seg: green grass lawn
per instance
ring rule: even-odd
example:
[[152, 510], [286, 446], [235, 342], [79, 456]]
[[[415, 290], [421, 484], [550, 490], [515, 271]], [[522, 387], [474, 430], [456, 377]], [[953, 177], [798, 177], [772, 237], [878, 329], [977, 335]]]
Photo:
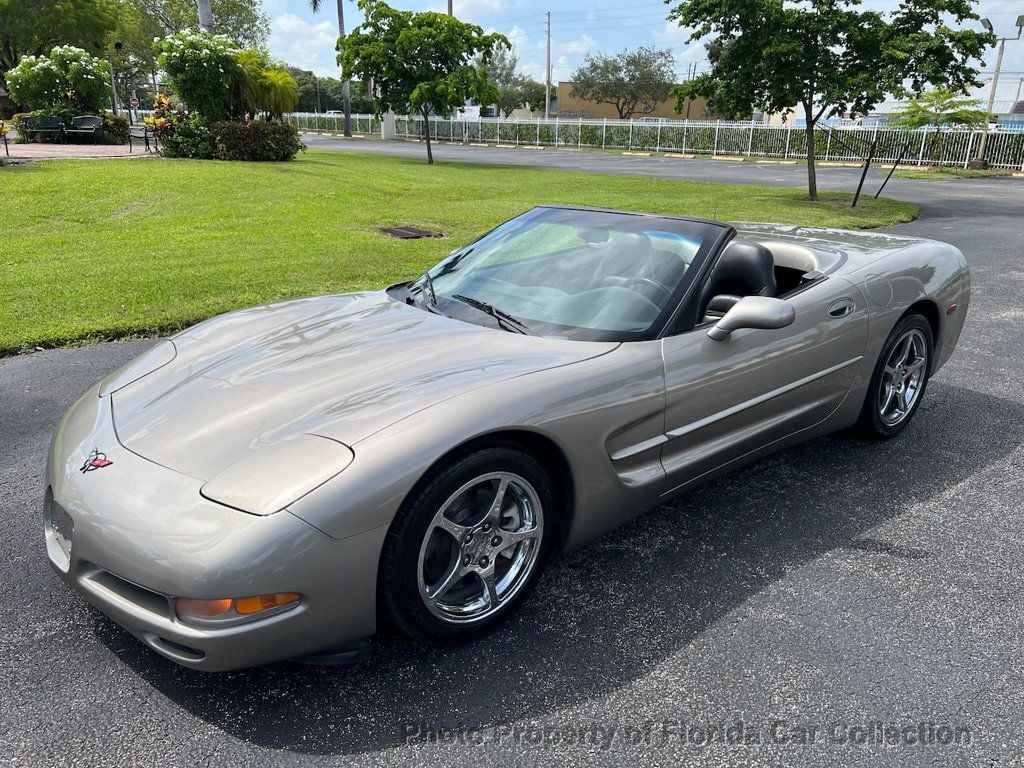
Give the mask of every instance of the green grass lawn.
[[[33, 347], [167, 331], [234, 308], [293, 297], [379, 287], [415, 276], [457, 246], [540, 202], [580, 204], [731, 220], [750, 220], [861, 228], [913, 220], [918, 210], [913, 204], [864, 198], [857, 209], [849, 209], [849, 195], [830, 194], [820, 203], [810, 203], [801, 190], [734, 186], [550, 171], [451, 164], [428, 166], [420, 160], [309, 151], [292, 163], [272, 164], [160, 160], [110, 161], [56, 161], [0, 169], [0, 187], [7, 191], [0, 219], [0, 355]], [[377, 233], [377, 227], [414, 224], [445, 233], [445, 238], [402, 242]]]

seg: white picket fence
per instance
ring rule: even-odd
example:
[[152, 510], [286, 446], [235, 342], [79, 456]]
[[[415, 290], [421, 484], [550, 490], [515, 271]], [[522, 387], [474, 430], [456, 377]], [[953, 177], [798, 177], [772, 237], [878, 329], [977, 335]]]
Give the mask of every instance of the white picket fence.
[[[724, 156], [801, 159], [806, 157], [805, 129], [797, 126], [769, 126], [754, 122], [696, 121], [513, 119], [483, 118], [471, 122], [430, 117], [430, 134], [434, 141], [570, 148], [593, 148]], [[815, 129], [816, 156], [820, 161], [861, 162], [874, 143], [876, 164], [900, 162], [909, 165], [940, 165], [964, 167], [977, 156], [981, 138], [981, 130], [907, 130], [883, 127], [841, 127]], [[985, 156], [992, 167], [1024, 170], [1024, 131], [990, 131]], [[294, 112], [286, 118], [300, 130], [341, 133], [343, 117]], [[397, 137], [420, 140], [425, 134], [423, 117], [396, 117]], [[372, 115], [352, 115], [352, 131], [361, 134], [380, 134], [380, 120]]]

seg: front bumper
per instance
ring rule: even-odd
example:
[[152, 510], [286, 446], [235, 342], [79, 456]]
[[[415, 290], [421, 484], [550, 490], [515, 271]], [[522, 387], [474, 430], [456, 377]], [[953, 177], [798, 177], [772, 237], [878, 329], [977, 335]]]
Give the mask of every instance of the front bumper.
[[[341, 540], [335, 540], [286, 511], [259, 517], [228, 508], [200, 496], [201, 480], [185, 476], [133, 454], [116, 441], [109, 397], [99, 398], [95, 387], [71, 408], [59, 427], [50, 452], [44, 522], [49, 558], [58, 574], [97, 608], [158, 653], [190, 668], [214, 671], [241, 668], [351, 646], [374, 633], [377, 566], [386, 526]], [[195, 627], [182, 622], [175, 614], [171, 597], [212, 599], [274, 593], [294, 591], [303, 597], [297, 607], [247, 623], [228, 627]], [[103, 452], [110, 465], [81, 471], [93, 449]]]

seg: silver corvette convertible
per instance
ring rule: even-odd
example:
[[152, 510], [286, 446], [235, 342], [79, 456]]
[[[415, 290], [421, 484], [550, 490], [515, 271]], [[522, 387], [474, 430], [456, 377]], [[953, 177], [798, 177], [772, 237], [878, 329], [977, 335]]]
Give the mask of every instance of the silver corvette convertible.
[[382, 621], [433, 644], [463, 641], [491, 629], [525, 598], [550, 554], [574, 548], [716, 475], [797, 442], [852, 426], [875, 438], [893, 437], [907, 425], [922, 401], [929, 378], [951, 356], [963, 326], [971, 289], [962, 253], [943, 242], [789, 226], [743, 225], [591, 209], [539, 206], [458, 249], [416, 280], [378, 291], [295, 300], [228, 313], [164, 340], [87, 392], [63, 418], [51, 446], [44, 503], [46, 549], [56, 571], [91, 603], [159, 654], [195, 669], [224, 670], [291, 658], [342, 660], [357, 658]]

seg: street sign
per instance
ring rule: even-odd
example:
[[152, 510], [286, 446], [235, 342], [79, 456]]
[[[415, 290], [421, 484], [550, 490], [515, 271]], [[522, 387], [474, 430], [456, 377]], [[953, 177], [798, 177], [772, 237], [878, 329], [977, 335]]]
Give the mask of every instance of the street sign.
[[137, 97], [132, 97], [129, 102], [131, 107], [134, 108], [138, 108], [140, 105], [140, 101]]

